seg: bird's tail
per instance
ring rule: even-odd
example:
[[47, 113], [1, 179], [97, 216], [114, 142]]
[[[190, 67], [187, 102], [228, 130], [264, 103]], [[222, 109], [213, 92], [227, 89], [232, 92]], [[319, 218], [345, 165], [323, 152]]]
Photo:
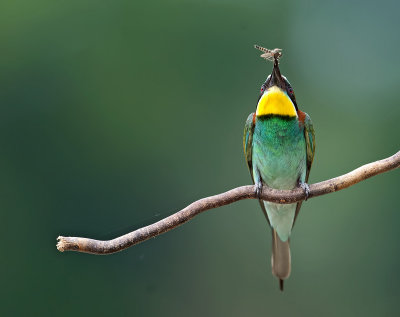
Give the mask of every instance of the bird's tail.
[[279, 279], [281, 292], [283, 289], [284, 279], [287, 279], [289, 277], [291, 270], [291, 260], [289, 240], [283, 242], [279, 237], [275, 229], [272, 229], [272, 255], [271, 259], [272, 267], [272, 273]]

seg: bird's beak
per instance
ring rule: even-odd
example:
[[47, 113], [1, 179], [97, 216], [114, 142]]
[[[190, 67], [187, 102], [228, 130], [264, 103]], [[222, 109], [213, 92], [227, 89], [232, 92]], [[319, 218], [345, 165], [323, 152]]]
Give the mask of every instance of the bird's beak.
[[276, 61], [275, 59], [273, 69], [271, 75], [269, 85], [268, 83], [268, 88], [274, 86], [276, 86], [282, 89], [284, 89], [284, 84], [281, 75], [278, 63], [277, 59]]

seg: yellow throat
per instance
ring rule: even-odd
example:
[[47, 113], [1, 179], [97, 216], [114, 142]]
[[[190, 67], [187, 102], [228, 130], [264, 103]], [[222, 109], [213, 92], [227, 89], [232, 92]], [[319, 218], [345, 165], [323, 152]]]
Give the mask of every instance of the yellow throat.
[[297, 113], [294, 105], [288, 95], [281, 89], [276, 86], [273, 86], [267, 90], [260, 99], [257, 106], [256, 114], [257, 116], [272, 115], [279, 115], [283, 116], [296, 117]]

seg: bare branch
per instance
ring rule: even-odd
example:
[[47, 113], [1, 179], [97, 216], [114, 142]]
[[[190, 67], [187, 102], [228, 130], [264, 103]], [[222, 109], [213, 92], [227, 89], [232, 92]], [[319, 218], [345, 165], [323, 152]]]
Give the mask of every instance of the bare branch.
[[[201, 212], [233, 203], [234, 202], [245, 199], [258, 199], [254, 186], [247, 185], [235, 188], [224, 193], [204, 198], [194, 202], [182, 210], [151, 225], [141, 228], [117, 238], [106, 241], [95, 240], [86, 238], [76, 237], [58, 237], [57, 249], [62, 252], [65, 251], [75, 251], [96, 254], [108, 254], [120, 251], [168, 231], [190, 220]], [[398, 168], [400, 165], [400, 151], [394, 155], [385, 159], [364, 165], [344, 175], [328, 180], [310, 185], [310, 191], [309, 198], [328, 194], [351, 186], [370, 177]], [[263, 187], [262, 198], [264, 200], [283, 204], [294, 203], [305, 199], [305, 194], [302, 188], [298, 188], [291, 190], [277, 190]]]

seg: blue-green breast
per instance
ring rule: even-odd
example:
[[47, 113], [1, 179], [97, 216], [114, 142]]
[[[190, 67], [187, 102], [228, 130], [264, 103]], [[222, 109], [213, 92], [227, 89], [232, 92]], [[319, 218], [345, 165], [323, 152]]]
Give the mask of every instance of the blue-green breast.
[[300, 126], [296, 116], [291, 118], [276, 116], [257, 117], [253, 138], [253, 169], [257, 168], [264, 183], [273, 188], [280, 189], [292, 189], [298, 186], [298, 180], [304, 181], [306, 170], [306, 148], [304, 134], [304, 128], [301, 124]]
[[[306, 168], [306, 148], [303, 125], [300, 126], [296, 116], [292, 118], [276, 116], [268, 117], [257, 117], [253, 138], [252, 160], [253, 162], [253, 174], [255, 182], [258, 182], [261, 176], [263, 183], [270, 187], [278, 189], [292, 189], [298, 186], [299, 181], [305, 182]], [[265, 201], [264, 203], [271, 225], [277, 232], [282, 241], [286, 241], [290, 236], [295, 214], [296, 204], [276, 204]]]

